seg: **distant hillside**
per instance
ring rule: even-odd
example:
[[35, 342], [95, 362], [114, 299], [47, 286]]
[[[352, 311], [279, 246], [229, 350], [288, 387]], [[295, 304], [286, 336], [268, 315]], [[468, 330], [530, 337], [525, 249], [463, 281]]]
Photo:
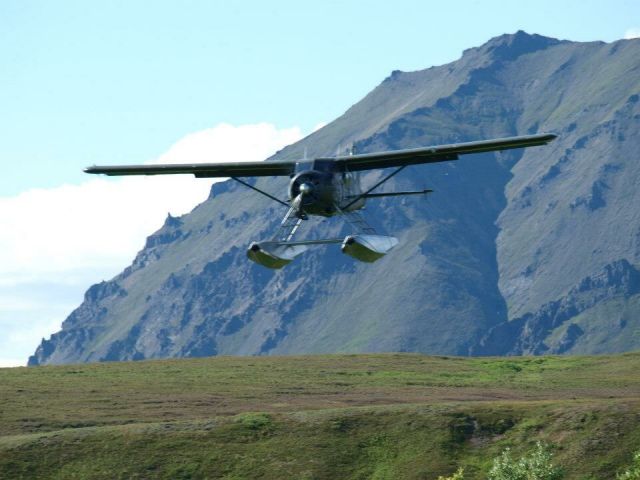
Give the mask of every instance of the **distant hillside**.
[[38, 478], [113, 479], [320, 479], [434, 480], [463, 466], [466, 480], [485, 480], [493, 458], [508, 446], [518, 455], [531, 450], [538, 440], [551, 446], [556, 463], [566, 468], [566, 480], [613, 480], [617, 471], [630, 463], [634, 452], [640, 449], [640, 354], [591, 357], [465, 358], [424, 356], [413, 354], [351, 355], [268, 357], [225, 357], [0, 369], [0, 478], [13, 480]]
[[[241, 354], [262, 355], [329, 352], [367, 352], [398, 351], [466, 355], [623, 352], [640, 347], [640, 40], [579, 43], [516, 32], [468, 50], [456, 62], [415, 72], [395, 72], [334, 122], [275, 155], [280, 159], [331, 154], [355, 140], [359, 153], [539, 132], [556, 132], [560, 137], [549, 146], [494, 154], [481, 154], [444, 164], [411, 167], [384, 186], [388, 190], [432, 187], [436, 192], [425, 198], [371, 200], [364, 215], [374, 226], [397, 236], [402, 244], [375, 265], [357, 263], [330, 246], [308, 252], [282, 271], [272, 272], [248, 262], [244, 252], [251, 241], [271, 236], [285, 209], [230, 181], [215, 185], [209, 199], [181, 218], [168, 218], [162, 229], [150, 236], [131, 266], [112, 280], [90, 287], [81, 306], [66, 319], [60, 332], [42, 342], [29, 365], [115, 360]], [[312, 220], [304, 227], [314, 236], [335, 236], [348, 232], [339, 218], [325, 221]], [[270, 192], [285, 192], [286, 179], [261, 179], [256, 184]], [[383, 174], [371, 171], [364, 178], [371, 184]]]

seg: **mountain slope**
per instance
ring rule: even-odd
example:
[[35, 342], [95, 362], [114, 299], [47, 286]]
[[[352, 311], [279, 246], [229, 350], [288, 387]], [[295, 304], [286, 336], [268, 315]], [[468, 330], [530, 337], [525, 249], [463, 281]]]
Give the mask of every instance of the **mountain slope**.
[[[390, 190], [432, 187], [437, 191], [426, 200], [418, 198], [371, 200], [364, 215], [378, 230], [392, 232], [402, 242], [391, 254], [374, 264], [360, 264], [331, 247], [313, 249], [279, 272], [268, 271], [247, 261], [244, 250], [252, 240], [269, 238], [284, 213], [282, 208], [234, 183], [215, 184], [209, 199], [181, 218], [168, 218], [163, 228], [150, 237], [132, 265], [114, 279], [90, 288], [82, 305], [65, 320], [61, 331], [43, 342], [29, 362], [35, 364], [229, 354], [289, 354], [294, 353], [404, 351], [463, 355], [472, 354], [620, 351], [640, 348], [638, 292], [619, 283], [633, 277], [640, 262], [639, 182], [640, 41], [575, 43], [520, 33], [494, 38], [483, 46], [465, 51], [460, 61], [418, 72], [396, 72], [338, 119], [303, 140], [277, 153], [274, 158], [327, 155], [354, 140], [359, 153], [546, 131], [557, 132], [561, 137], [548, 147], [466, 157], [457, 162], [413, 167], [384, 185]], [[313, 237], [344, 235], [348, 231], [339, 219], [307, 221], [306, 233]], [[283, 192], [287, 179], [259, 179], [256, 184], [269, 192]], [[607, 276], [609, 283], [585, 290], [581, 285], [622, 267], [623, 274]], [[609, 337], [611, 314], [626, 312], [615, 336]], [[368, 172], [363, 181], [372, 185], [384, 172]], [[579, 308], [567, 306], [578, 297]]]

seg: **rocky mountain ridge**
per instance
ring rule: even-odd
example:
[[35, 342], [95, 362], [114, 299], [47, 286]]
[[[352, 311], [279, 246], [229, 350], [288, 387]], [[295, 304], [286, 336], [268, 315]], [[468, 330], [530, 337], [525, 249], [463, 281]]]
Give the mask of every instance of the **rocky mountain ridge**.
[[[376, 264], [358, 264], [332, 247], [315, 248], [281, 271], [272, 272], [248, 262], [244, 253], [249, 242], [270, 236], [284, 213], [280, 207], [234, 183], [214, 184], [210, 198], [182, 218], [168, 217], [164, 226], [149, 239], [130, 267], [112, 280], [89, 288], [82, 305], [64, 322], [62, 330], [43, 342], [28, 363], [37, 364], [228, 354], [274, 354], [340, 352], [407, 351], [440, 354], [493, 354], [588, 353], [637, 349], [640, 345], [640, 298], [636, 283], [640, 258], [640, 161], [640, 41], [575, 43], [519, 32], [494, 38], [482, 46], [467, 50], [458, 61], [416, 72], [395, 72], [336, 121], [274, 155], [274, 159], [329, 155], [354, 141], [359, 153], [547, 131], [560, 135], [550, 146], [465, 157], [456, 162], [412, 167], [385, 184], [387, 191], [430, 187], [437, 191], [428, 198], [370, 200], [364, 215], [377, 229], [395, 234], [402, 244]], [[307, 237], [336, 236], [349, 233], [341, 219], [305, 221]], [[285, 191], [286, 179], [261, 178], [255, 184], [269, 192]], [[363, 176], [365, 184], [373, 184], [384, 173], [372, 170]]]

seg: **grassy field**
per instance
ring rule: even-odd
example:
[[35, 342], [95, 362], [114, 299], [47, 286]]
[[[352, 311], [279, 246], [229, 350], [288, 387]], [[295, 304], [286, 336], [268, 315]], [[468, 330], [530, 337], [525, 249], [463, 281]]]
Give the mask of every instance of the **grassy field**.
[[568, 479], [608, 479], [630, 462], [632, 453], [640, 448], [640, 354], [592, 357], [470, 358], [420, 356], [409, 354], [286, 357], [226, 357], [29, 368], [0, 369], [0, 478], [81, 478], [368, 479], [434, 479], [463, 466], [469, 479], [484, 479], [493, 457], [509, 446], [517, 453], [529, 451], [538, 439], [551, 445], [557, 462], [565, 466]]

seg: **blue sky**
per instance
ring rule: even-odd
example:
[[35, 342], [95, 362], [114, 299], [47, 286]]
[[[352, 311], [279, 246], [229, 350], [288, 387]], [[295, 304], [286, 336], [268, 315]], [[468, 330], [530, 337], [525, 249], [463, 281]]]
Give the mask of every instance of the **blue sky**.
[[627, 30], [640, 28], [640, 4], [637, 0], [512, 2], [508, 1], [329, 1], [319, 2], [289, 1], [252, 2], [194, 1], [179, 2], [113, 1], [106, 2], [5, 0], [0, 3], [0, 104], [2, 108], [0, 118], [0, 162], [13, 166], [0, 179], [0, 195], [14, 194], [28, 187], [45, 187], [82, 180], [81, 167], [89, 163], [138, 162], [155, 158], [185, 134], [223, 122], [243, 124], [267, 121], [281, 127], [299, 126], [306, 132], [318, 123], [332, 120], [375, 86], [394, 69], [415, 70], [456, 60], [464, 49], [478, 45], [499, 34], [518, 30], [581, 41], [621, 39]]
[[[54, 332], [91, 283], [106, 279], [123, 269], [169, 209], [176, 214], [186, 212], [205, 195], [208, 185], [200, 186], [196, 196], [190, 183], [174, 189], [184, 197], [166, 198], [143, 205], [150, 213], [145, 221], [136, 222], [135, 192], [143, 184], [91, 181], [80, 171], [85, 165], [158, 161], [212, 161], [260, 159], [342, 113], [396, 69], [414, 70], [454, 61], [467, 48], [480, 45], [494, 36], [519, 30], [578, 41], [609, 41], [640, 35], [640, 4], [637, 0], [512, 2], [508, 1], [303, 1], [237, 2], [209, 1], [111, 1], [107, 2], [3, 0], [0, 4], [0, 140], [0, 230], [0, 299], [0, 365], [15, 362], [32, 352], [41, 336]], [[105, 207], [101, 225], [86, 226], [87, 213], [77, 206]], [[85, 235], [89, 229], [101, 237], [94, 239]], [[158, 184], [145, 184], [147, 188], [158, 190]]]

